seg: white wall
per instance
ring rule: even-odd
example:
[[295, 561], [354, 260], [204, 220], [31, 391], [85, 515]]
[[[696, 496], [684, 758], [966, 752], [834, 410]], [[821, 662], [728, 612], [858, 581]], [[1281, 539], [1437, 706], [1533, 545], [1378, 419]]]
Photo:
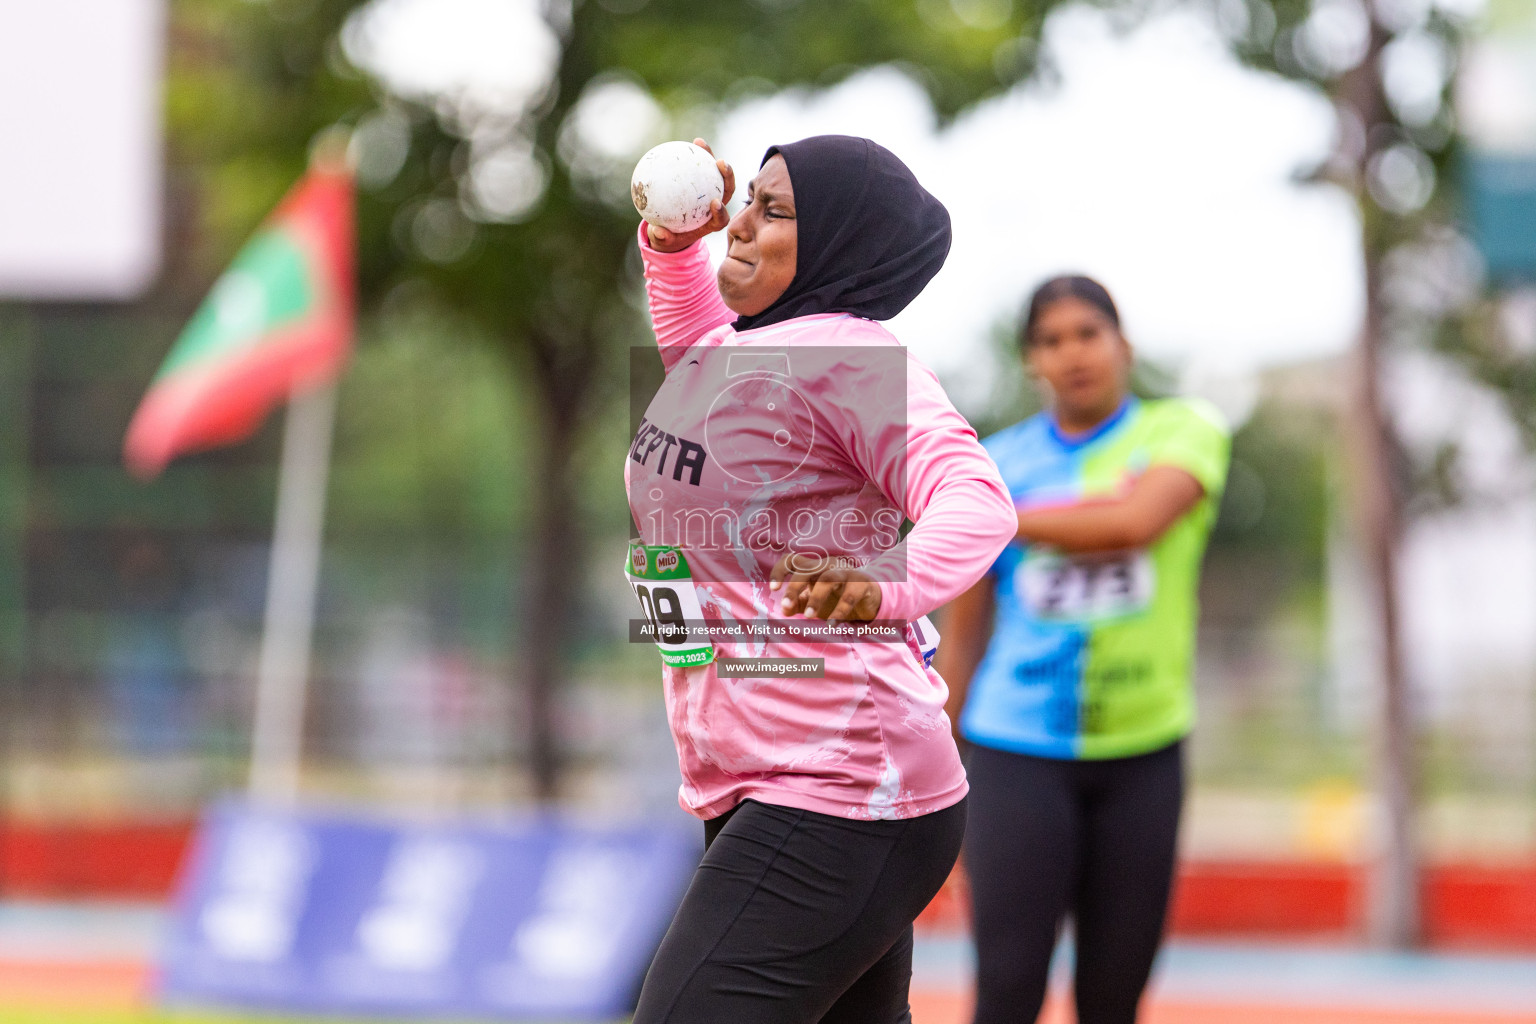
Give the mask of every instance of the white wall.
[[161, 67], [165, 19], [164, 0], [9, 0], [0, 4], [0, 299], [131, 299], [153, 281], [160, 260], [161, 152]]

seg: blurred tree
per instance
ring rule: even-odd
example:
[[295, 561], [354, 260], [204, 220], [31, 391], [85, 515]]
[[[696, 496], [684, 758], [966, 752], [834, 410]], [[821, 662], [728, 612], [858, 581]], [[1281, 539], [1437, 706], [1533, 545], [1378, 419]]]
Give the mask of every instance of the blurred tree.
[[1383, 656], [1383, 698], [1376, 780], [1385, 802], [1387, 835], [1372, 889], [1370, 928], [1376, 941], [1400, 948], [1420, 940], [1412, 714], [1399, 641], [1396, 560], [1411, 499], [1424, 483], [1445, 478], [1447, 451], [1431, 452], [1427, 467], [1416, 468], [1397, 432], [1381, 385], [1385, 354], [1427, 344], [1470, 305], [1478, 289], [1455, 224], [1453, 167], [1459, 149], [1451, 96], [1458, 55], [1470, 27], [1468, 6], [1443, 0], [1211, 0], [1210, 9], [1239, 56], [1253, 66], [1321, 87], [1333, 98], [1337, 114], [1336, 145], [1330, 158], [1306, 177], [1347, 189], [1356, 199], [1361, 217], [1366, 309], [1358, 344], [1352, 480], [1361, 534], [1372, 573]]
[[[1472, 378], [1490, 387], [1501, 398], [1527, 449], [1536, 450], [1536, 284], [1532, 268], [1517, 269], [1507, 266], [1494, 268], [1499, 278], [1495, 283], [1507, 290], [1502, 293], [1493, 289], [1478, 302], [1463, 307], [1459, 315], [1441, 322], [1435, 341], [1438, 351], [1457, 362]], [[1536, 6], [1528, 0], [1486, 0], [1477, 47], [1488, 46], [1501, 53], [1507, 45], [1515, 55], [1536, 53]], [[1476, 181], [1479, 175], [1464, 162], [1462, 188], [1467, 194], [1488, 184]], [[1478, 206], [1470, 193], [1462, 197], [1468, 207]], [[1506, 231], [1518, 232], [1517, 224], [1506, 224]], [[1510, 152], [1491, 154], [1507, 158]]]
[[[365, 72], [378, 8], [352, 0], [174, 0], [168, 110], [174, 182], [200, 230], [187, 238], [181, 280], [194, 297], [302, 169], [312, 137], [336, 122], [353, 127], [363, 193], [359, 201], [362, 307], [365, 313], [405, 287], [425, 283], [423, 301], [462, 317], [502, 352], [534, 403], [533, 426], [516, 440], [528, 452], [531, 527], [520, 568], [525, 599], [515, 626], [534, 789], [542, 800], [556, 795], [561, 764], [552, 703], [565, 676], [588, 547], [580, 486], [595, 424], [625, 399], [626, 347], [644, 339], [644, 318], [633, 302], [638, 274], [633, 254], [636, 221], [626, 186], [633, 159], [650, 143], [703, 130], [733, 101], [792, 85], [829, 86], [867, 65], [895, 64], [923, 86], [941, 120], [1031, 74], [1040, 25], [1055, 0], [853, 0], [817, 5], [799, 0], [545, 0], [522, 53], [506, 54], [507, 67], [538, 67], [542, 26], [551, 41], [548, 75], [523, 95], [492, 96], [470, 89], [412, 89]], [[606, 501], [619, 501], [618, 466], [605, 466]]]

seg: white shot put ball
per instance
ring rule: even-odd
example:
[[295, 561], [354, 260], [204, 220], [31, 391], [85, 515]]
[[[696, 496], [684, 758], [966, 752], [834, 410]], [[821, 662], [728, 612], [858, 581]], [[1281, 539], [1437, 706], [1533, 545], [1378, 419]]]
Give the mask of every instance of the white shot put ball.
[[647, 222], [674, 232], [686, 232], [698, 228], [709, 219], [711, 200], [724, 201], [724, 183], [713, 156], [701, 147], [689, 142], [673, 141], [656, 146], [641, 157], [632, 175], [631, 190], [635, 208]]

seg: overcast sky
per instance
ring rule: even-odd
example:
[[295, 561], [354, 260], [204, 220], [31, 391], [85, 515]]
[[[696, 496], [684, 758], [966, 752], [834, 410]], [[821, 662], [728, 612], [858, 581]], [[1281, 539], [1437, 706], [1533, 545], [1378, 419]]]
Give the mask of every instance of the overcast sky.
[[871, 71], [826, 94], [780, 97], [752, 104], [729, 117], [720, 135], [721, 150], [739, 167], [752, 167], [766, 143], [821, 132], [864, 133], [897, 152], [952, 212], [956, 240], [947, 266], [912, 307], [891, 324], [900, 337], [961, 390], [984, 384], [987, 331], [1015, 312], [1033, 285], [1056, 272], [1083, 271], [1102, 280], [1118, 299], [1128, 332], [1144, 353], [1170, 364], [1198, 363], [1204, 377], [1341, 352], [1350, 342], [1362, 307], [1357, 220], [1350, 200], [1335, 189], [1293, 185], [1293, 172], [1326, 153], [1334, 125], [1330, 105], [1314, 92], [1241, 68], [1202, 20], [1190, 15], [1166, 16], [1128, 36], [1117, 36], [1097, 12], [1071, 8], [1050, 19], [1045, 43], [1062, 75], [1058, 86], [1027, 85], [985, 104], [938, 133], [918, 88], [893, 71]]
[[[713, 142], [737, 168], [743, 188], [765, 146], [825, 131], [869, 136], [896, 152], [951, 210], [956, 238], [948, 264], [920, 298], [891, 324], [897, 335], [943, 375], [963, 406], [985, 393], [990, 373], [988, 335], [994, 325], [1015, 312], [1032, 286], [1055, 272], [1082, 271], [1102, 279], [1121, 304], [1127, 331], [1144, 354], [1208, 380], [1247, 374], [1256, 368], [1339, 353], [1349, 346], [1362, 308], [1357, 219], [1349, 199], [1335, 188], [1294, 185], [1292, 175], [1326, 153], [1334, 127], [1330, 105], [1318, 92], [1240, 67], [1201, 16], [1167, 14], [1126, 35], [1112, 31], [1102, 13], [1067, 7], [1048, 21], [1044, 45], [1060, 75], [1053, 84], [1028, 83], [974, 109], [940, 133], [921, 89], [895, 70], [872, 69], [827, 92], [785, 94], [749, 102], [727, 115]], [[442, 81], [475, 84], [488, 95], [526, 90], [528, 62], [507, 62], [507, 38], [534, 39], [539, 62], [554, 57], [549, 40], [538, 35], [525, 0], [380, 0], [367, 62], [399, 83], [420, 91]], [[615, 101], [615, 121], [634, 124], [642, 112]]]

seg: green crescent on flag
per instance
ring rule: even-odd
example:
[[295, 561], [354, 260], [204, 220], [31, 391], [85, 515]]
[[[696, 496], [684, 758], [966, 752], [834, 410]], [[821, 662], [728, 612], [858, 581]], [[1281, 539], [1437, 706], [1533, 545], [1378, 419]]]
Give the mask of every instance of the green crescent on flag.
[[353, 184], [349, 171], [329, 167], [313, 169], [299, 182], [222, 275], [174, 345], [135, 414], [124, 442], [125, 461], [138, 476], [153, 477], [176, 455], [241, 441], [255, 432], [272, 408], [298, 392], [333, 380], [345, 365], [352, 343], [354, 312], [354, 267]]

